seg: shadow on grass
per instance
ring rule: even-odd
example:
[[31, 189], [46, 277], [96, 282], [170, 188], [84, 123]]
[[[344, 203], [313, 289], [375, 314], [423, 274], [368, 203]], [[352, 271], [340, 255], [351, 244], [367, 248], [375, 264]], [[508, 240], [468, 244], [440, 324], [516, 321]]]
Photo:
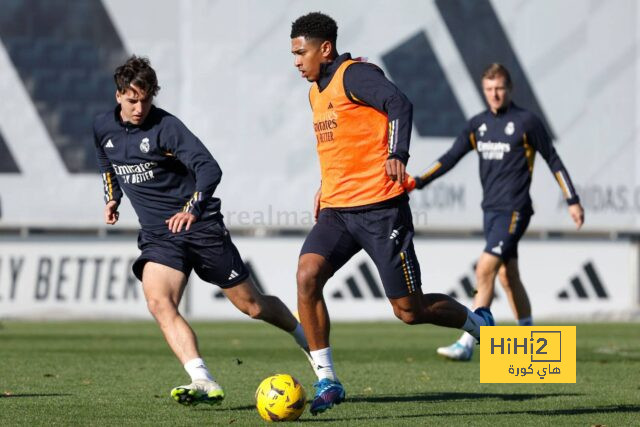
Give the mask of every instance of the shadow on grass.
[[252, 411], [256, 410], [256, 405], [245, 405], [237, 406], [225, 407], [223, 402], [222, 406], [203, 406], [201, 405], [197, 407], [197, 410], [211, 411], [218, 412], [239, 411]]
[[300, 422], [319, 422], [342, 421], [348, 420], [350, 421], [398, 419], [405, 419], [433, 417], [477, 416], [508, 415], [524, 415], [551, 416], [597, 414], [626, 413], [640, 413], [640, 405], [613, 405], [611, 406], [580, 408], [545, 410], [500, 411], [494, 412], [476, 412], [442, 413], [444, 412], [417, 414], [385, 416], [357, 417], [329, 418], [323, 417], [297, 420]]
[[[539, 393], [535, 394], [471, 393], [443, 392], [445, 393], [431, 393], [404, 395], [370, 396], [356, 395], [347, 397], [347, 403], [387, 403], [410, 402], [438, 402], [490, 399], [498, 399], [506, 401], [524, 401], [551, 397], [568, 396], [579, 396], [582, 394], [568, 393]], [[223, 407], [206, 408], [210, 410], [219, 411], [237, 410], [239, 411], [250, 410], [255, 410], [255, 405], [244, 405], [227, 408]]]
[[357, 395], [348, 397], [349, 402], [381, 403], [388, 402], [433, 402], [461, 400], [498, 399], [506, 401], [524, 401], [551, 397], [566, 396], [578, 396], [581, 394], [569, 393], [533, 393], [523, 394], [501, 393], [477, 393], [455, 392], [444, 392], [440, 393], [430, 393], [406, 395], [370, 396]]
[[31, 394], [0, 394], [0, 398], [18, 398], [41, 397], [57, 397], [72, 396], [72, 394], [58, 393], [48, 393], [50, 394], [44, 393], [35, 393]]

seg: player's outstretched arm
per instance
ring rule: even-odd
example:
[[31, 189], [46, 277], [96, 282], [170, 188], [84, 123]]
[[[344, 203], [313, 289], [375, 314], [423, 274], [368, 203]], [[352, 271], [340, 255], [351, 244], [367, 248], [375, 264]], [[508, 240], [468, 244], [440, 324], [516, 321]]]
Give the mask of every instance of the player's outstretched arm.
[[441, 156], [438, 160], [434, 162], [420, 175], [414, 177], [415, 183], [414, 187], [419, 190], [425, 187], [433, 181], [446, 173], [450, 170], [469, 152], [475, 149], [475, 141], [473, 131], [474, 126], [470, 120], [456, 139], [449, 150]]
[[580, 229], [584, 223], [584, 210], [580, 203], [577, 203], [569, 205], [568, 210], [570, 215], [572, 219], [576, 225], [576, 229]]
[[110, 200], [106, 205], [104, 211], [104, 215], [105, 223], [109, 225], [114, 225], [118, 221], [119, 217], [119, 213], [117, 209], [119, 204], [114, 200]]

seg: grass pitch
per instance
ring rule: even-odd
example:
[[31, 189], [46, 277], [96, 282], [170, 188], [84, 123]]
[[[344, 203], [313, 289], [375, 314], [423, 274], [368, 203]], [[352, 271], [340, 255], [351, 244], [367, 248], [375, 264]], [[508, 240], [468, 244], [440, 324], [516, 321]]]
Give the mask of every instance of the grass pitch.
[[[170, 399], [169, 392], [172, 387], [190, 382], [182, 368], [168, 349], [154, 323], [57, 322], [45, 323], [4, 322], [0, 331], [0, 425], [259, 425], [264, 424], [254, 407], [254, 391], [263, 378], [275, 373], [290, 373], [301, 381], [311, 396], [315, 378], [306, 360], [289, 335], [259, 322], [229, 323], [194, 323], [203, 355], [213, 373], [225, 389], [228, 398], [219, 406], [182, 407]], [[470, 363], [450, 362], [437, 358], [435, 348], [450, 343], [458, 336], [458, 331], [430, 326], [408, 326], [397, 323], [339, 323], [332, 325], [332, 343], [337, 372], [347, 391], [347, 402], [315, 418], [306, 410], [298, 422], [334, 425], [520, 425], [637, 425], [640, 418], [640, 343], [637, 324], [577, 324], [577, 384], [480, 384], [477, 351]]]

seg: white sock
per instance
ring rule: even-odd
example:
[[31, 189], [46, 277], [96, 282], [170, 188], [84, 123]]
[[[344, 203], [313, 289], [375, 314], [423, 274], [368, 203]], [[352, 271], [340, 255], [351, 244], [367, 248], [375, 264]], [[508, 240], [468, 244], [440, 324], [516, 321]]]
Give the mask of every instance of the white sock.
[[467, 332], [466, 332], [459, 338], [458, 343], [459, 343], [465, 347], [469, 348], [473, 348], [477, 341], [476, 340], [472, 335]]
[[312, 351], [310, 351], [311, 356], [317, 367], [316, 370], [316, 374], [319, 380], [326, 378], [331, 379], [329, 380], [337, 381], [337, 377], [334, 371], [332, 357], [331, 346], [323, 349]]
[[188, 361], [184, 364], [184, 368], [187, 372], [191, 378], [192, 382], [198, 380], [204, 380], [213, 381], [213, 378], [210, 373], [203, 359], [201, 358], [196, 358]]
[[521, 326], [533, 326], [533, 324], [532, 317], [530, 316], [528, 317], [526, 317], [518, 319], [518, 325]]
[[302, 327], [300, 323], [299, 324], [298, 322], [296, 327], [293, 331], [289, 332], [293, 337], [298, 345], [304, 349], [308, 349], [308, 343]]
[[467, 307], [467, 318], [462, 328], [464, 330], [470, 334], [476, 339], [479, 339], [480, 333], [480, 326], [485, 326], [486, 324], [483, 318], [471, 311]]

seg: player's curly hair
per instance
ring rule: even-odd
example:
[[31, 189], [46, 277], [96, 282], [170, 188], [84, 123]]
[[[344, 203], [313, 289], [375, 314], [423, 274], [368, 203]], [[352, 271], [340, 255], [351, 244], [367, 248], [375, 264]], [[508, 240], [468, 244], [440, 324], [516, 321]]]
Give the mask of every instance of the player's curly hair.
[[334, 19], [320, 12], [312, 12], [308, 14], [301, 16], [292, 23], [291, 33], [290, 38], [296, 38], [302, 36], [308, 39], [318, 39], [322, 41], [330, 41], [335, 48], [338, 27]]
[[133, 85], [141, 89], [149, 96], [154, 97], [160, 89], [155, 71], [151, 66], [148, 58], [132, 55], [124, 64], [116, 68], [114, 75], [114, 79], [118, 92], [123, 93]]

